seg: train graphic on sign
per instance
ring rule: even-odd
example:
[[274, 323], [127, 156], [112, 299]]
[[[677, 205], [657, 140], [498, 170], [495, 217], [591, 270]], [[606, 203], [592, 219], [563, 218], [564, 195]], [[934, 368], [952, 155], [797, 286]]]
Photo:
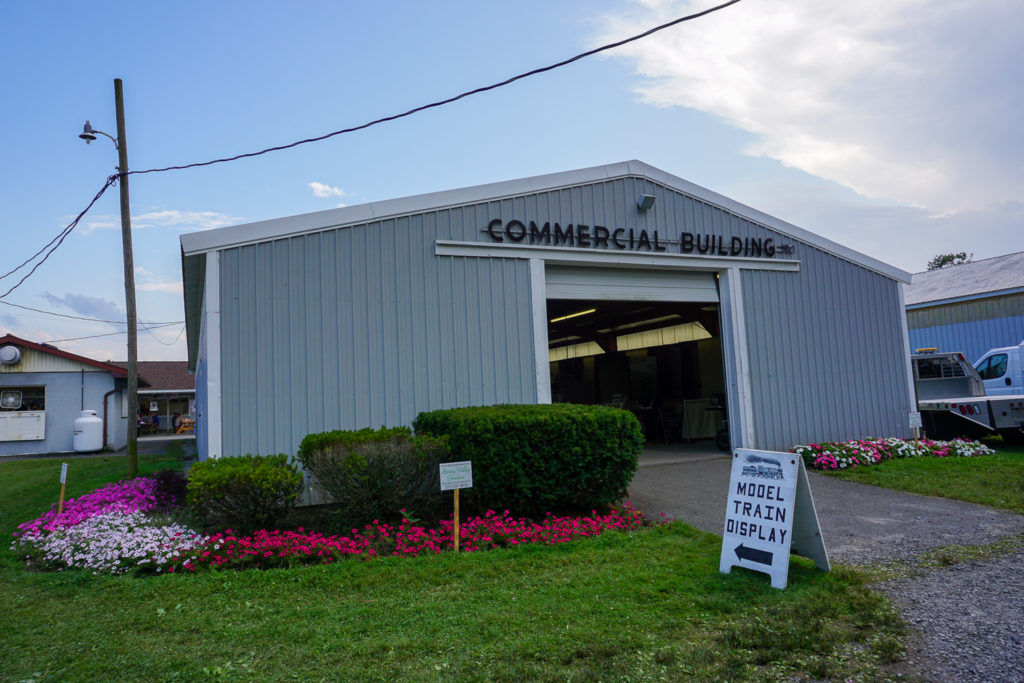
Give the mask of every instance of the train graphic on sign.
[[784, 476], [781, 464], [777, 459], [773, 458], [755, 455], [747, 455], [744, 459], [744, 465], [742, 469], [742, 475], [757, 478], [772, 480], [783, 480]]

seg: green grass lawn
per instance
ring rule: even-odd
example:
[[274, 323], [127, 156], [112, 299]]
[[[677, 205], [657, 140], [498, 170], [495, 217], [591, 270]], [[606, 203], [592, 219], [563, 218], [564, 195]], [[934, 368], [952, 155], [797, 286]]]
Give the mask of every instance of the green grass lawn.
[[995, 455], [975, 458], [911, 458], [888, 461], [876, 466], [856, 468], [828, 474], [841, 479], [927, 495], [950, 498], [986, 505], [1024, 515], [1024, 450], [1004, 446], [1000, 437], [985, 441], [998, 451]]
[[[134, 578], [95, 576], [83, 572], [33, 573], [24, 570], [5, 541], [0, 548], [0, 680], [94, 681], [99, 680], [436, 680], [494, 681], [793, 680], [789, 677], [879, 679], [879, 664], [900, 657], [902, 626], [883, 599], [866, 588], [864, 576], [842, 568], [824, 575], [803, 559], [793, 559], [786, 591], [770, 589], [768, 576], [735, 568], [730, 576], [718, 573], [720, 538], [677, 523], [628, 534], [610, 533], [600, 538], [553, 547], [532, 546], [484, 553], [347, 562], [325, 567]], [[7, 539], [17, 524], [45, 512], [58, 493], [59, 460], [0, 463], [0, 534]], [[67, 495], [74, 496], [124, 475], [124, 457], [73, 459]], [[139, 458], [143, 474], [179, 460], [166, 458]]]

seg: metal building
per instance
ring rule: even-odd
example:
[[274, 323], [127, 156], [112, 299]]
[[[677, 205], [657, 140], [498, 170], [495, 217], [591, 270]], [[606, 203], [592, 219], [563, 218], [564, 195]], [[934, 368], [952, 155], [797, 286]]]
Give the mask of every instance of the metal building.
[[910, 349], [935, 347], [941, 351], [962, 351], [970, 361], [976, 361], [991, 348], [1014, 346], [1024, 341], [1024, 251], [915, 274], [905, 294], [909, 333]]
[[646, 417], [649, 438], [677, 432], [666, 414], [690, 423], [716, 395], [726, 397], [732, 445], [781, 450], [802, 442], [876, 436], [909, 436], [908, 418], [912, 405], [902, 286], [909, 274], [637, 161], [379, 202], [183, 235], [181, 239], [190, 369], [196, 371], [197, 447], [201, 457], [241, 454], [294, 453], [304, 435], [329, 429], [408, 424], [423, 410], [457, 406], [566, 400], [623, 405]]
[[[123, 449], [127, 442], [128, 420], [134, 417], [127, 404], [126, 370], [113, 363], [98, 361], [61, 350], [51, 345], [28, 341], [9, 334], [0, 337], [0, 456], [30, 455], [73, 451], [75, 422], [85, 410], [92, 410], [103, 423], [101, 440], [97, 448]], [[143, 378], [140, 386], [149, 386]]]

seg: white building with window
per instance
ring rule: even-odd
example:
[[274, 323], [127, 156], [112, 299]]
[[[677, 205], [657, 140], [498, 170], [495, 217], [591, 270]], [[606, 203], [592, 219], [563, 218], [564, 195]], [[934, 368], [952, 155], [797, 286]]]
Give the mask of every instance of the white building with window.
[[126, 387], [127, 371], [121, 367], [70, 353], [49, 345], [32, 342], [10, 335], [0, 337], [0, 457], [33, 454], [69, 452], [74, 450], [74, 423], [85, 409], [95, 411], [96, 416], [104, 420], [104, 445], [115, 450], [126, 446], [129, 414]]

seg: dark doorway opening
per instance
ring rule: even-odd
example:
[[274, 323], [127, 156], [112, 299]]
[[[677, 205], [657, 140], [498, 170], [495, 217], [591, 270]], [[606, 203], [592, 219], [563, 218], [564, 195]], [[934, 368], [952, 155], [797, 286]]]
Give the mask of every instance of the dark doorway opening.
[[671, 443], [713, 439], [723, 423], [724, 374], [717, 303], [639, 301], [599, 301], [552, 299], [547, 301], [548, 330], [552, 401], [607, 405], [632, 410], [640, 420], [648, 441]]

